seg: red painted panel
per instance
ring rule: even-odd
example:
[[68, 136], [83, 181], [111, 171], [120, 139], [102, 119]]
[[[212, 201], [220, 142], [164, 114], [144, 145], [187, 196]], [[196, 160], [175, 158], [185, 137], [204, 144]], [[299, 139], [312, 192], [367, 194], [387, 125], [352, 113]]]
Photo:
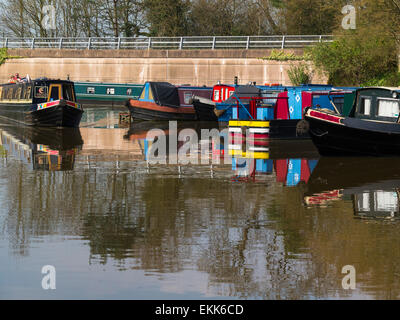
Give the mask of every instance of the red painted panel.
[[284, 98], [288, 98], [288, 92], [286, 91], [278, 94], [278, 97], [282, 99], [277, 99], [274, 118], [278, 120], [285, 120], [289, 119], [289, 112], [288, 99], [284, 99]]
[[303, 181], [307, 183], [310, 178], [311, 174], [310, 169], [308, 163], [309, 162], [305, 159], [302, 159], [301, 168], [301, 181]]
[[302, 113], [304, 116], [304, 109], [307, 107], [312, 107], [313, 103], [313, 95], [315, 95], [311, 92], [302, 91]]
[[341, 123], [341, 119], [342, 118], [330, 115], [329, 115], [325, 113], [313, 111], [311, 111], [310, 114], [310, 116], [324, 120], [325, 120], [337, 123]]
[[288, 163], [286, 159], [282, 159], [284, 160], [276, 160], [275, 163], [275, 169], [277, 177], [277, 182], [280, 182], [285, 183], [287, 178], [288, 168]]
[[227, 85], [217, 85], [213, 87], [212, 101], [215, 102], [222, 102], [224, 101], [231, 96], [231, 93], [235, 91], [235, 88], [231, 86]]

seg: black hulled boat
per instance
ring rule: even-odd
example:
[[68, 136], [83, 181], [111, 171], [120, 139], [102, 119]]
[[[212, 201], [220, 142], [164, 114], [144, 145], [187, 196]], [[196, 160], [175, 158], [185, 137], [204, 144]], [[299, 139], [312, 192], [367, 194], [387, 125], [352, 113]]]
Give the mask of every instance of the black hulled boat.
[[357, 155], [382, 156], [386, 155], [395, 156], [400, 155], [400, 125], [399, 120], [400, 88], [374, 88], [363, 88], [356, 90], [355, 97], [349, 116], [345, 116], [326, 109], [306, 109], [305, 114], [305, 118], [309, 125], [309, 133], [320, 154], [329, 156], [336, 155], [353, 156]]
[[83, 111], [82, 107], [76, 103], [76, 96], [73, 82], [60, 80], [51, 80], [43, 78], [26, 82], [13, 83], [0, 85], [0, 116], [5, 117], [16, 122], [31, 126], [50, 127], [79, 127]]

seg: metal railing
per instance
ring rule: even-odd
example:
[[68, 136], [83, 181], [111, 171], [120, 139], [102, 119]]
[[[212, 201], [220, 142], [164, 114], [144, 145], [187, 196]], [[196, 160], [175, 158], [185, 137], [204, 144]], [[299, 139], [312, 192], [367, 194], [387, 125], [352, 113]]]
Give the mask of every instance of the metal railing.
[[22, 48], [35, 49], [43, 48], [66, 49], [89, 49], [93, 50], [108, 49], [134, 49], [138, 50], [157, 49], [175, 49], [179, 50], [190, 49], [269, 49], [302, 48], [313, 45], [319, 42], [329, 42], [333, 41], [333, 35], [301, 35], [295, 36], [290, 35], [286, 36], [265, 36], [211, 37], [203, 37], [199, 36], [193, 37], [162, 37], [108, 38], [23, 38], [0, 38], [0, 46], [7, 48]]

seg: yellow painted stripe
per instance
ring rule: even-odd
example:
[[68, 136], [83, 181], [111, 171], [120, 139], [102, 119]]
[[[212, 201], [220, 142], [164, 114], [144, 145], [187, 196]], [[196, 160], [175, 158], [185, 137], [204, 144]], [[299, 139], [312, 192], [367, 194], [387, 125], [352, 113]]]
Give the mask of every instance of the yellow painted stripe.
[[32, 100], [0, 100], [0, 104], [24, 104], [28, 103], [32, 104]]
[[269, 128], [270, 126], [270, 122], [268, 121], [229, 121], [229, 126], [232, 127], [252, 127], [265, 128]]
[[251, 152], [253, 151], [244, 152], [240, 150], [229, 150], [229, 155], [232, 156], [238, 156], [242, 158], [249, 159], [269, 159], [269, 152]]

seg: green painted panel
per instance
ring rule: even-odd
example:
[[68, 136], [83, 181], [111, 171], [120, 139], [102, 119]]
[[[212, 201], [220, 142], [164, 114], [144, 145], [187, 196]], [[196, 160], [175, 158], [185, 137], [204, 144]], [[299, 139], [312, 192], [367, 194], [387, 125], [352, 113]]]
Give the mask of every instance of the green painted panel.
[[348, 93], [344, 94], [344, 99], [343, 112], [343, 116], [349, 116], [350, 113], [352, 109], [356, 95], [356, 93], [354, 92], [352, 93]]
[[136, 99], [138, 98], [143, 88], [143, 85], [137, 84], [129, 84], [107, 83], [74, 82], [77, 99], [108, 101], [124, 101], [129, 98]]

